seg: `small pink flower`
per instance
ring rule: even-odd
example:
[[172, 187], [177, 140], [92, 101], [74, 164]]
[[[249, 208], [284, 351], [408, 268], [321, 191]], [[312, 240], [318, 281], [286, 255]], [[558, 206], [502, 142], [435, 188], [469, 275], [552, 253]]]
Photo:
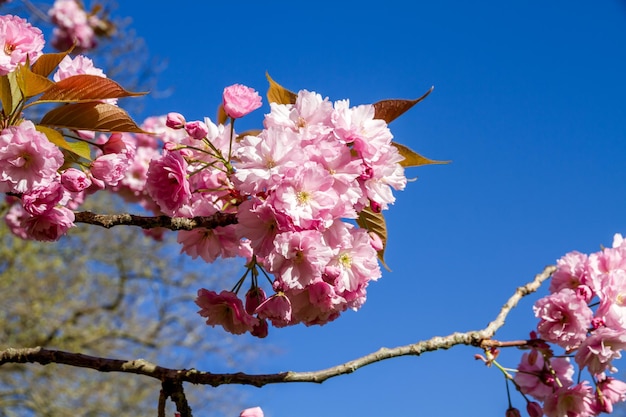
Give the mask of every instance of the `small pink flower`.
[[626, 346], [626, 335], [623, 330], [616, 330], [604, 327], [596, 330], [581, 343], [576, 354], [575, 359], [579, 366], [582, 368], [586, 366], [592, 374], [596, 375], [608, 370], [613, 372], [612, 360], [621, 358], [621, 352]]
[[86, 189], [91, 185], [91, 181], [85, 173], [75, 168], [67, 168], [61, 175], [61, 184], [69, 191], [74, 192], [78, 192], [82, 191]]
[[291, 320], [292, 310], [290, 300], [286, 297], [284, 293], [280, 292], [267, 299], [257, 307], [256, 312], [259, 318], [270, 320], [275, 327], [284, 327], [290, 324]]
[[547, 397], [544, 403], [544, 412], [547, 417], [565, 417], [563, 416], [590, 417], [596, 415], [594, 410], [595, 400], [593, 389], [589, 386], [587, 380], [572, 387], [564, 387], [559, 389], [553, 394]]
[[147, 173], [146, 189], [151, 196], [165, 214], [172, 215], [191, 199], [191, 192], [187, 175], [187, 162], [179, 152], [169, 152], [165, 155], [151, 161]]
[[540, 319], [537, 329], [541, 337], [545, 340], [549, 342], [555, 343], [567, 350], [575, 349], [585, 339], [593, 317], [593, 313], [584, 300], [579, 297], [575, 291], [569, 288], [565, 288], [560, 291], [552, 294], [541, 299], [536, 302], [533, 308], [536, 317]]
[[613, 404], [626, 401], [626, 382], [609, 377], [606, 377], [597, 383], [597, 389], [598, 415], [600, 412], [613, 413]]
[[10, 126], [0, 132], [0, 192], [10, 192], [23, 193], [35, 187], [47, 184], [57, 176], [56, 172], [61, 166], [64, 160], [63, 155], [56, 146], [51, 143], [44, 134], [37, 131], [33, 123], [27, 120], [16, 126]]
[[240, 118], [261, 107], [262, 103], [261, 97], [259, 95], [254, 89], [240, 84], [234, 84], [224, 89], [223, 96], [223, 106], [227, 115], [233, 119]]
[[257, 406], [258, 407], [250, 408], [246, 409], [241, 412], [239, 417], [264, 417], [264, 414], [261, 408]]
[[0, 76], [6, 75], [14, 70], [18, 65], [26, 63], [27, 58], [32, 65], [41, 55], [44, 44], [44, 39], [41, 30], [33, 26], [24, 19], [11, 15], [0, 16], [0, 58]]
[[265, 301], [267, 297], [264, 291], [261, 287], [253, 287], [246, 293], [245, 306], [246, 311], [249, 314], [253, 314], [259, 305]]
[[29, 215], [24, 218], [22, 223], [29, 238], [42, 241], [56, 241], [67, 232], [68, 229], [74, 226], [75, 217], [73, 212], [65, 207], [56, 206], [49, 211], [41, 215], [33, 216]]
[[45, 214], [53, 209], [56, 205], [60, 203], [64, 196], [64, 189], [60, 182], [53, 182], [45, 186], [37, 187], [23, 194], [22, 199], [23, 206], [26, 211], [33, 216]]
[[126, 172], [129, 167], [130, 163], [128, 156], [122, 153], [117, 154], [109, 154], [101, 155], [92, 162], [91, 167], [91, 173], [95, 179], [103, 181], [105, 185], [116, 186], [124, 177]]
[[107, 78], [102, 69], [95, 67], [93, 61], [87, 57], [82, 55], [78, 55], [72, 59], [70, 56], [65, 56], [58, 65], [58, 69], [53, 76], [53, 80], [57, 82], [76, 75], [93, 75], [105, 78]]
[[206, 137], [209, 132], [209, 128], [204, 122], [200, 121], [193, 121], [185, 124], [184, 128], [188, 135], [194, 139], [200, 140]]
[[538, 400], [542, 401], [559, 387], [562, 386], [566, 387], [571, 385], [574, 369], [567, 358], [553, 358], [546, 360], [539, 350], [533, 350], [530, 352], [524, 353], [518, 366], [518, 371], [515, 375], [514, 379], [515, 383], [519, 386], [522, 393], [530, 395]]
[[199, 289], [196, 303], [201, 309], [198, 313], [203, 317], [207, 318], [206, 324], [213, 326], [220, 325], [227, 331], [233, 334], [242, 334], [248, 331], [251, 332], [254, 325], [258, 324], [258, 320], [246, 312], [241, 300], [234, 293], [227, 291], [222, 291], [219, 295], [215, 292], [204, 289]]
[[181, 129], [185, 126], [186, 122], [185, 118], [182, 114], [174, 112], [171, 112], [167, 114], [166, 119], [166, 126], [173, 129]]

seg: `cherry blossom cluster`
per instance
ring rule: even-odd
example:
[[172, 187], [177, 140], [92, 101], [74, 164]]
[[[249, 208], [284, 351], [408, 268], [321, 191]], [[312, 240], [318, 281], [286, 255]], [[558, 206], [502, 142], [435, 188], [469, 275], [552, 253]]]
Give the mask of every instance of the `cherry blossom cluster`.
[[97, 47], [97, 36], [102, 30], [108, 26], [107, 22], [101, 19], [94, 13], [88, 13], [83, 7], [82, 2], [75, 0], [56, 0], [48, 13], [55, 26], [51, 43], [54, 48], [64, 51], [75, 45], [76, 51], [86, 51]]
[[[180, 231], [178, 239], [185, 253], [212, 263], [217, 257], [245, 256], [251, 283], [244, 301], [238, 296], [243, 280], [230, 291], [216, 292], [201, 288], [196, 301], [209, 325], [222, 325], [227, 331], [237, 334], [248, 332], [261, 337], [267, 335], [267, 321], [278, 327], [302, 323], [308, 325], [328, 323], [348, 308], [357, 309], [365, 302], [367, 284], [381, 276], [376, 253], [383, 247], [380, 238], [354, 225], [353, 220], [365, 208], [378, 212], [395, 201], [391, 189], [403, 189], [407, 181], [399, 162], [402, 158], [391, 142], [392, 136], [385, 121], [374, 119], [374, 108], [370, 105], [350, 107], [347, 101], [331, 102], [318, 94], [304, 90], [299, 92], [294, 104], [271, 104], [271, 112], [265, 116], [263, 131], [255, 135], [236, 135], [232, 125], [216, 125], [210, 120], [187, 122], [181, 114], [169, 114], [166, 124], [186, 133], [181, 139], [170, 137], [161, 156], [151, 161], [147, 174], [146, 189], [163, 213], [174, 216], [209, 216], [218, 212], [237, 214], [238, 224], [209, 230]], [[259, 95], [247, 87], [235, 85], [224, 90], [223, 109], [232, 122], [261, 105]], [[257, 280], [262, 274], [269, 278], [274, 294], [268, 298]]]
[[[536, 332], [532, 332], [533, 345], [531, 350], [523, 355], [513, 380], [520, 391], [536, 400], [528, 404], [528, 411], [531, 417], [537, 417], [544, 414], [549, 417], [572, 416], [585, 417], [612, 412], [615, 403], [626, 401], [626, 383], [609, 375], [617, 371], [612, 361], [620, 358], [626, 342], [626, 242], [619, 233], [614, 239], [613, 246], [589, 255], [573, 252], [567, 254], [559, 260], [549, 288], [550, 294], [535, 303], [534, 312], [539, 321]], [[563, 355], [555, 355], [550, 343], [564, 349]], [[585, 369], [590, 376], [589, 380], [581, 380], [580, 375]], [[575, 378], [575, 370], [571, 357], [578, 367], [579, 376]]]
[[[392, 190], [406, 187], [400, 152], [392, 143], [392, 135], [385, 121], [376, 118], [374, 105], [351, 106], [347, 100], [332, 102], [304, 89], [294, 96], [293, 104], [271, 103], [262, 130], [239, 135], [234, 130], [235, 121], [262, 106], [261, 97], [250, 87], [236, 84], [223, 90], [220, 121], [187, 121], [183, 115], [175, 113], [146, 120], [141, 128], [154, 134], [111, 133], [107, 135], [89, 131], [70, 131], [69, 136], [75, 141], [86, 143], [91, 150], [88, 160], [68, 159], [29, 119], [3, 118], [0, 136], [0, 190], [6, 193], [10, 208], [5, 219], [14, 233], [24, 238], [55, 241], [74, 225], [74, 212], [89, 194], [105, 189], [117, 193], [130, 202], [138, 203], [154, 214], [189, 218], [223, 213], [235, 215], [238, 223], [221, 227], [177, 232], [184, 253], [207, 262], [238, 256], [246, 259], [246, 274], [228, 291], [217, 292], [201, 289], [196, 302], [209, 325], [218, 325], [235, 334], [247, 332], [262, 337], [267, 334], [268, 322], [278, 327], [302, 323], [308, 325], [328, 323], [347, 309], [357, 309], [365, 302], [368, 283], [381, 277], [377, 254], [385, 245], [379, 236], [355, 225], [360, 212], [379, 213], [395, 201]], [[4, 66], [6, 74], [14, 70], [18, 64], [35, 63], [43, 47], [41, 32], [20, 18], [3, 16], [0, 25], [6, 25], [5, 50], [11, 51]], [[84, 74], [107, 77], [90, 59], [81, 55], [71, 58], [66, 55], [51, 78], [56, 82]], [[273, 294], [268, 297], [258, 278], [267, 279]], [[66, 2], [58, 2], [58, 10], [70, 10]], [[154, 238], [163, 231], [152, 230]], [[116, 100], [101, 100], [114, 105]]]

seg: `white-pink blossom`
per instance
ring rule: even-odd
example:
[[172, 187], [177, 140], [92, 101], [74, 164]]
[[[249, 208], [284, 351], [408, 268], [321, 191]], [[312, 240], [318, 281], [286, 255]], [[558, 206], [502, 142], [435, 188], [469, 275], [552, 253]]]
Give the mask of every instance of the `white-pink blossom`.
[[28, 62], [32, 64], [41, 56], [44, 44], [44, 39], [41, 30], [33, 26], [24, 19], [17, 16], [9, 15], [2, 15], [0, 18], [0, 46], [2, 49], [0, 52], [0, 76], [5, 75], [15, 70], [18, 65]]
[[0, 192], [8, 192], [23, 193], [37, 186], [42, 186], [47, 184], [57, 177], [57, 171], [64, 162], [63, 155], [57, 147], [48, 141], [46, 136], [36, 130], [34, 124], [27, 120], [16, 126], [10, 126], [0, 132]]

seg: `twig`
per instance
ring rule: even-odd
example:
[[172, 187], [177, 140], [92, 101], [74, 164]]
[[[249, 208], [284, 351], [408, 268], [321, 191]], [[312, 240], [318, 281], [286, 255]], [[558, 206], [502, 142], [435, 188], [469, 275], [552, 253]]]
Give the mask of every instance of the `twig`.
[[237, 219], [235, 214], [227, 214], [219, 212], [211, 216], [199, 216], [191, 218], [171, 217], [165, 215], [152, 217], [148, 216], [140, 216], [129, 214], [98, 214], [90, 212], [77, 212], [75, 215], [75, 222], [101, 226], [107, 228], [121, 225], [132, 226], [137, 226], [144, 229], [161, 228], [165, 228], [176, 231], [181, 230], [192, 230], [196, 228], [200, 228], [213, 229], [220, 226], [225, 226], [237, 223]]
[[497, 330], [504, 325], [505, 318], [524, 296], [534, 292], [547, 280], [557, 268], [549, 265], [529, 283], [517, 289], [501, 309], [499, 314], [485, 329], [452, 334], [444, 337], [436, 337], [413, 344], [394, 348], [382, 348], [377, 351], [362, 357], [331, 368], [310, 372], [286, 372], [254, 375], [242, 373], [216, 374], [190, 369], [179, 370], [162, 367], [141, 359], [129, 361], [97, 357], [76, 353], [45, 349], [40, 347], [15, 349], [10, 348], [0, 352], [0, 366], [6, 363], [39, 363], [43, 365], [54, 363], [93, 369], [103, 372], [124, 372], [144, 375], [163, 381], [170, 381], [177, 384], [184, 382], [214, 386], [229, 384], [240, 384], [260, 387], [269, 384], [291, 382], [307, 382], [320, 383], [330, 378], [351, 373], [369, 364], [396, 357], [412, 355], [418, 356], [426, 352], [450, 348], [456, 345], [470, 345], [480, 347], [486, 347], [508, 343], [491, 341]]

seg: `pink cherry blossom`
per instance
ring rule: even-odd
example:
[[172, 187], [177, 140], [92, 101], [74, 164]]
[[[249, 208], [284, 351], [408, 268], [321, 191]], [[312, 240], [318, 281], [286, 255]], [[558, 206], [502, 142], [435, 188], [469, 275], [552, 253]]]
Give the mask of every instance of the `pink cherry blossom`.
[[49, 142], [46, 136], [36, 130], [32, 122], [25, 121], [17, 126], [11, 126], [0, 132], [0, 192], [10, 192], [23, 193], [35, 187], [47, 184], [56, 177], [56, 173], [64, 161], [63, 155], [56, 146]]
[[574, 386], [561, 388], [547, 397], [544, 403], [544, 412], [547, 417], [590, 417], [596, 414], [594, 410], [595, 406], [595, 397], [592, 388], [586, 380]]
[[566, 387], [572, 385], [572, 378], [574, 374], [574, 368], [570, 363], [568, 358], [551, 358], [547, 361], [544, 357], [537, 349], [530, 352], [524, 353], [518, 366], [518, 371], [514, 377], [514, 381], [520, 388], [521, 392], [542, 401], [554, 392], [554, 390], [561, 386]]
[[183, 126], [188, 135], [194, 139], [198, 140], [202, 139], [207, 136], [209, 132], [209, 128], [204, 122], [200, 121], [192, 121], [187, 123]]
[[179, 152], [169, 152], [159, 158], [151, 160], [147, 175], [146, 190], [165, 214], [174, 215], [182, 205], [187, 203], [191, 196], [191, 192], [187, 175], [187, 162]]
[[241, 300], [234, 293], [227, 291], [222, 291], [219, 295], [215, 292], [204, 289], [199, 289], [197, 298], [195, 302], [201, 309], [198, 313], [203, 317], [207, 318], [206, 323], [214, 327], [219, 324], [227, 331], [233, 334], [241, 334], [253, 331], [253, 326], [258, 323], [258, 319], [248, 314], [245, 310]]
[[291, 324], [292, 312], [291, 303], [288, 297], [284, 293], [280, 292], [268, 298], [256, 308], [256, 312], [259, 318], [270, 320], [275, 327], [284, 327]]
[[175, 112], [171, 112], [167, 114], [166, 122], [166, 126], [173, 129], [182, 129], [185, 125], [186, 121], [184, 116], [182, 114]]
[[224, 89], [223, 94], [223, 104], [224, 110], [228, 116], [234, 119], [236, 118], [240, 118], [261, 107], [262, 101], [258, 93], [253, 89], [240, 84], [234, 84]]
[[107, 78], [102, 69], [96, 67], [91, 59], [83, 55], [78, 55], [72, 59], [70, 56], [65, 56], [58, 65], [58, 69], [53, 76], [53, 80], [57, 82], [75, 75], [93, 75], [105, 78]]
[[22, 224], [29, 238], [42, 241], [57, 241], [61, 236], [65, 235], [68, 229], [74, 226], [75, 217], [73, 212], [65, 207], [55, 206], [50, 210], [40, 215], [27, 215], [22, 220]]
[[0, 45], [4, 53], [0, 52], [0, 76], [3, 76], [15, 70], [19, 64], [24, 64], [28, 61], [32, 64], [41, 56], [44, 43], [44, 39], [41, 30], [33, 26], [24, 19], [11, 15], [0, 16]]
[[609, 377], [603, 377], [597, 384], [597, 414], [602, 412], [607, 413], [613, 413], [613, 405], [617, 403], [626, 401], [626, 382]]
[[560, 291], [538, 300], [533, 308], [536, 317], [540, 319], [537, 329], [541, 337], [545, 340], [549, 342], [555, 343], [567, 350], [576, 348], [585, 339], [593, 317], [593, 313], [584, 300], [579, 297], [575, 291], [569, 288], [565, 288]]
[[328, 263], [332, 256], [332, 250], [323, 243], [323, 236], [320, 232], [312, 230], [294, 232], [286, 232], [277, 235], [274, 241], [275, 249], [267, 256], [271, 267], [270, 269], [287, 288], [299, 289], [321, 279], [323, 269]]
[[58, 204], [60, 204], [65, 195], [64, 189], [60, 182], [52, 182], [44, 186], [36, 187], [23, 194], [22, 199], [23, 206], [26, 211], [33, 216], [45, 214], [53, 209]]
[[594, 331], [579, 345], [575, 358], [580, 368], [587, 367], [591, 373], [595, 375], [607, 371], [615, 372], [617, 370], [612, 367], [612, 360], [621, 358], [621, 352], [626, 346], [626, 333], [622, 330], [616, 330], [604, 327]]
[[60, 180], [62, 185], [69, 191], [74, 192], [78, 192], [82, 191], [86, 189], [91, 185], [91, 181], [85, 173], [75, 168], [67, 168], [61, 175]]
[[107, 154], [97, 157], [92, 163], [90, 169], [93, 178], [103, 181], [105, 185], [115, 186], [123, 179], [130, 164], [128, 156], [123, 153], [114, 153], [112, 154]]
[[182, 244], [181, 253], [185, 253], [195, 259], [199, 256], [208, 263], [212, 263], [219, 257], [227, 258], [236, 256], [240, 242], [235, 233], [235, 229], [233, 225], [223, 227], [217, 227], [213, 229], [206, 229], [200, 228], [187, 231], [182, 231], [178, 232], [177, 242]]

